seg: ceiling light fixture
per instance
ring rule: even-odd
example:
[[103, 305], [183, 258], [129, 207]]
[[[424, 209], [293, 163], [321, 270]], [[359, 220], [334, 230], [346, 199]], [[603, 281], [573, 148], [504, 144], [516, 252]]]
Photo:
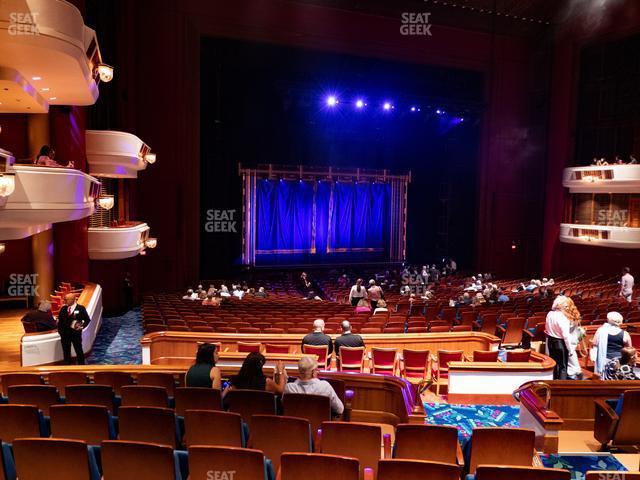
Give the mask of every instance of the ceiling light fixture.
[[15, 188], [15, 175], [0, 174], [0, 197], [8, 197], [14, 192]]
[[106, 83], [110, 82], [113, 79], [114, 71], [113, 67], [110, 66], [102, 63], [97, 66], [96, 71], [100, 78], [100, 80]]
[[115, 202], [114, 199], [113, 195], [103, 195], [98, 198], [98, 204], [101, 208], [105, 210], [109, 210], [113, 208]]
[[154, 153], [146, 153], [144, 157], [144, 161], [149, 164], [154, 164], [156, 161], [156, 154]]
[[156, 248], [158, 242], [157, 238], [151, 237], [145, 241], [145, 245], [146, 247], [151, 249]]

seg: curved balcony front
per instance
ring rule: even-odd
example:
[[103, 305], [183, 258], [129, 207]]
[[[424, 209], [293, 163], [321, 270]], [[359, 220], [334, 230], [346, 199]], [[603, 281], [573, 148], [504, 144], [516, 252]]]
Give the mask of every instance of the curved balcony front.
[[10, 179], [13, 185], [12, 191], [8, 196], [0, 197], [0, 240], [10, 240], [24, 238], [49, 228], [54, 223], [76, 220], [90, 216], [95, 210], [95, 201], [100, 191], [100, 182], [95, 178], [77, 170], [66, 168], [43, 167], [28, 165], [16, 165], [8, 168], [5, 177]]
[[135, 135], [125, 132], [105, 130], [86, 130], [86, 153], [89, 166], [89, 171], [93, 176], [111, 178], [137, 178], [138, 172], [146, 168], [150, 157], [150, 147]]
[[640, 193], [640, 165], [635, 165], [626, 164], [622, 165], [591, 166], [566, 168], [563, 175], [563, 186], [570, 189], [570, 193]]
[[148, 238], [150, 228], [146, 223], [140, 222], [128, 222], [122, 225], [114, 227], [91, 227], [88, 231], [88, 248], [89, 258], [93, 260], [114, 260], [130, 258], [140, 254], [145, 248], [145, 243]]
[[98, 87], [92, 71], [101, 62], [98, 42], [94, 31], [85, 26], [81, 13], [74, 5], [62, 0], [3, 0], [0, 5], [0, 113], [46, 113], [51, 105], [93, 105], [98, 97]]
[[636, 248], [640, 248], [640, 228], [617, 226], [562, 223], [560, 226], [560, 241], [566, 243], [593, 246], [630, 249]]

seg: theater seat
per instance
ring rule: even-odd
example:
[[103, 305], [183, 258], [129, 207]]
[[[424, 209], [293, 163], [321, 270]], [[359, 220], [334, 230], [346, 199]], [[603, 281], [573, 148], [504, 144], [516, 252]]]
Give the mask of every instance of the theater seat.
[[378, 467], [377, 480], [459, 480], [461, 471], [461, 468], [455, 464], [415, 460], [392, 459], [390, 460], [379, 460]]
[[186, 410], [184, 417], [185, 433], [184, 438], [184, 442], [186, 446], [195, 445], [226, 446], [239, 447], [243, 447], [245, 443], [241, 416], [236, 413], [207, 410]]
[[154, 443], [171, 446], [173, 449], [177, 448], [177, 430], [174, 410], [166, 408], [146, 407], [121, 407], [119, 410], [119, 438], [123, 440]]
[[271, 462], [265, 459], [263, 452], [258, 450], [229, 447], [197, 446], [193, 446], [188, 449], [189, 461], [189, 478], [194, 480], [211, 478], [211, 472], [225, 472], [227, 477], [231, 479], [230, 472], [235, 472], [231, 475], [235, 479], [257, 480], [261, 479], [268, 480], [273, 477]]
[[65, 400], [67, 404], [92, 405], [106, 407], [113, 414], [115, 397], [112, 387], [108, 385], [103, 385], [89, 384], [87, 385], [68, 385], [65, 390]]
[[271, 415], [253, 415], [252, 420], [252, 427], [249, 440], [248, 447], [262, 451], [272, 462], [274, 473], [278, 473], [280, 467], [281, 455], [285, 452], [299, 452], [310, 453], [312, 449], [311, 429], [308, 421], [302, 418]]
[[130, 386], [123, 386], [121, 389], [122, 406], [142, 406], [166, 408], [169, 404], [169, 401], [166, 388], [154, 386], [146, 386], [132, 385]]
[[364, 359], [365, 347], [340, 347], [339, 354], [340, 359], [339, 366], [339, 371], [355, 372], [362, 373], [364, 366]]
[[100, 476], [93, 455], [89, 454], [86, 443], [76, 440], [41, 438], [27, 438], [23, 439], [15, 439], [12, 445], [17, 475], [20, 480], [99, 480]]
[[158, 372], [147, 372], [143, 373], [139, 373], [137, 377], [137, 384], [141, 386], [152, 386], [165, 388], [169, 397], [174, 397], [175, 393], [176, 383], [174, 376], [170, 373]]
[[44, 423], [41, 414], [36, 406], [28, 405], [0, 405], [0, 439], [5, 442], [10, 443], [16, 438], [34, 437], [45, 436]]
[[318, 356], [318, 365], [323, 367], [323, 369], [327, 369], [330, 365], [331, 359], [328, 355], [328, 346], [326, 345], [318, 346], [306, 344], [302, 346], [303, 353], [308, 354], [314, 354]]
[[360, 476], [359, 471], [359, 461], [355, 458], [335, 455], [303, 453], [286, 453], [281, 456], [281, 464], [279, 480], [359, 480]]
[[95, 384], [108, 385], [113, 388], [115, 395], [120, 396], [121, 394], [121, 387], [129, 385], [133, 385], [134, 383], [132, 376], [128, 373], [124, 372], [113, 372], [105, 371], [103, 372], [95, 372], [93, 376]]
[[182, 480], [173, 451], [169, 446], [140, 442], [118, 441], [103, 441], [101, 447], [101, 456], [103, 475], [103, 480]]
[[[568, 470], [558, 469], [552, 469], [537, 467], [519, 467], [509, 466], [487, 465], [479, 465], [476, 471], [475, 480], [567, 480], [571, 480], [571, 474]], [[612, 477], [595, 477], [599, 480]]]
[[291, 417], [295, 417], [307, 419], [310, 422], [313, 433], [320, 427], [323, 422], [332, 420], [331, 401], [328, 396], [297, 393], [285, 393], [282, 398], [283, 410], [284, 415]]
[[640, 443], [640, 429], [637, 428], [640, 421], [640, 389], [635, 389], [631, 390], [626, 390], [618, 401], [618, 406], [615, 410], [609, 406], [605, 400], [595, 400], [594, 438], [601, 443], [603, 449], [607, 449], [611, 447], [637, 447]]
[[472, 358], [474, 362], [498, 362], [499, 351], [497, 350], [492, 351], [488, 351], [474, 350]]
[[175, 389], [175, 404], [176, 414], [184, 417], [186, 410], [222, 410], [221, 395], [220, 390], [209, 388], [181, 387]]
[[242, 416], [243, 421], [251, 428], [250, 422], [253, 415], [259, 414], [276, 415], [276, 398], [274, 394], [266, 391], [252, 390], [235, 389], [227, 392], [224, 399], [224, 404], [228, 406], [228, 411], [238, 413]]
[[42, 411], [45, 416], [49, 416], [49, 407], [58, 403], [60, 399], [56, 387], [48, 385], [18, 385], [9, 387], [8, 392], [8, 400], [10, 404], [32, 405], [36, 406]]
[[394, 458], [405, 459], [411, 459], [455, 464], [462, 460], [458, 439], [458, 431], [456, 427], [440, 425], [408, 424], [399, 424], [396, 428], [395, 444], [393, 454]]
[[470, 474], [474, 474], [479, 465], [491, 465], [524, 466], [528, 467], [532, 466], [535, 453], [534, 447], [535, 441], [535, 434], [532, 430], [517, 428], [478, 427], [473, 429], [472, 437], [466, 446], [471, 450], [467, 463]]
[[19, 373], [11, 373], [7, 374], [0, 375], [0, 385], [2, 388], [2, 395], [7, 397], [9, 387], [19, 385], [38, 385], [43, 384], [43, 379], [39, 374]]
[[99, 445], [103, 440], [115, 439], [115, 431], [107, 408], [103, 406], [77, 405], [53, 405], [50, 409], [51, 435], [55, 438], [63, 438], [81, 440], [90, 445]]
[[372, 369], [370, 373], [379, 374], [395, 375], [397, 368], [397, 350], [394, 348], [383, 348], [373, 347], [371, 350], [371, 361]]
[[53, 372], [48, 375], [48, 384], [56, 387], [62, 397], [65, 397], [66, 386], [71, 385], [80, 385], [89, 383], [89, 379], [85, 372], [66, 371], [64, 372]]
[[366, 468], [370, 468], [374, 470], [374, 476], [377, 469], [378, 461], [381, 457], [382, 432], [380, 426], [351, 422], [325, 422], [322, 424], [321, 445], [322, 453], [338, 455], [345, 455], [359, 459], [361, 472]]

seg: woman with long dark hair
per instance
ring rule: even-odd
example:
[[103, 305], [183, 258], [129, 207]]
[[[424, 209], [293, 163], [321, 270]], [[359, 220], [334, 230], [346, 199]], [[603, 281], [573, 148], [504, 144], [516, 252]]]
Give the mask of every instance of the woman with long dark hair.
[[282, 361], [278, 361], [275, 368], [273, 378], [266, 377], [263, 371], [264, 364], [266, 363], [266, 358], [260, 352], [251, 352], [246, 357], [237, 375], [231, 377], [229, 389], [242, 389], [263, 390], [277, 394], [282, 394], [287, 381], [287, 375]]
[[355, 285], [352, 286], [349, 296], [349, 300], [352, 306], [356, 307], [361, 299], [367, 299], [368, 296], [366, 288], [362, 285], [363, 281], [363, 278], [358, 278]]
[[186, 376], [185, 383], [187, 387], [196, 387], [221, 389], [221, 375], [219, 367], [215, 366], [218, 359], [218, 352], [215, 344], [205, 343], [199, 346], [196, 356], [195, 364], [188, 369]]

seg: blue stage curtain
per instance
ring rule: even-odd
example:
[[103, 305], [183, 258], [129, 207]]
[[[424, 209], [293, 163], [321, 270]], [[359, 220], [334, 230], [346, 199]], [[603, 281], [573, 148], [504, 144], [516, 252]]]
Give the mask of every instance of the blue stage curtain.
[[257, 185], [257, 253], [298, 253], [311, 252], [313, 247], [313, 228], [314, 182], [293, 181], [285, 180], [258, 180]]

